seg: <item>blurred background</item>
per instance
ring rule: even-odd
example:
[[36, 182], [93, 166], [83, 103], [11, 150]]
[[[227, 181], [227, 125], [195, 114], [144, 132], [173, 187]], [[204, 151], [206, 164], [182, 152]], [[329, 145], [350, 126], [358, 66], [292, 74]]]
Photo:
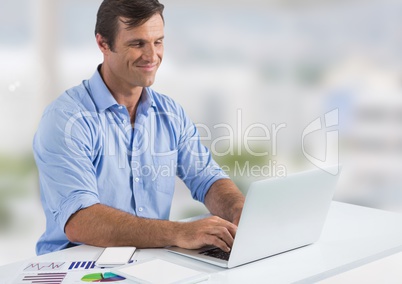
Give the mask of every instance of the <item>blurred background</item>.
[[[319, 0], [243, 0], [197, 1], [165, 0], [165, 57], [153, 88], [172, 97], [180, 103], [199, 128], [203, 143], [212, 149], [215, 158], [245, 193], [250, 182], [257, 179], [279, 176], [315, 167], [303, 154], [303, 150], [322, 161], [340, 161], [344, 166], [335, 196], [336, 200], [398, 212], [402, 211], [402, 2], [386, 0], [351, 0], [345, 1]], [[97, 10], [102, 0], [0, 0], [0, 265], [34, 256], [36, 241], [44, 231], [45, 221], [39, 198], [38, 176], [31, 149], [32, 139], [45, 106], [67, 89], [90, 77], [102, 59], [93, 35]], [[202, 205], [193, 201], [181, 181], [177, 181], [171, 219], [178, 219], [206, 212]], [[329, 129], [323, 128], [306, 137], [302, 148], [302, 131], [311, 123], [332, 110], [338, 110], [338, 125]], [[337, 131], [340, 140], [336, 148], [325, 148], [328, 131]]]

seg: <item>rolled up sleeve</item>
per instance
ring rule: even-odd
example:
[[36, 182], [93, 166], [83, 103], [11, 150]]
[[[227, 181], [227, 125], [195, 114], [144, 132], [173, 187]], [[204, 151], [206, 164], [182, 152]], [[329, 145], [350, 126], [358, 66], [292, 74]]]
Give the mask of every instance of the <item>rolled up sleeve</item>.
[[178, 150], [178, 165], [177, 174], [184, 182], [190, 190], [194, 199], [204, 203], [205, 196], [214, 182], [220, 179], [228, 179], [229, 177], [213, 159], [209, 150], [201, 143], [198, 131], [194, 124], [185, 114], [182, 109], [182, 134], [180, 138]]
[[43, 116], [37, 132], [34, 139], [33, 148], [36, 162], [38, 167], [42, 202], [45, 208], [45, 213], [49, 214], [48, 219], [52, 217], [54, 224], [62, 233], [70, 216], [79, 210], [90, 206], [100, 202], [97, 189], [96, 172], [94, 167], [92, 161], [96, 152], [94, 149], [91, 127], [88, 123], [88, 118], [93, 114], [78, 112], [69, 112], [58, 109], [49, 109]]

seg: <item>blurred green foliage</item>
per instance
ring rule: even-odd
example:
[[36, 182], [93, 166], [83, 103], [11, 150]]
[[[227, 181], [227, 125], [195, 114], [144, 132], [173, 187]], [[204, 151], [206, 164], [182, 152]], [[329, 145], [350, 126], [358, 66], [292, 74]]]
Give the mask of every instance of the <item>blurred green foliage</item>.
[[[214, 160], [220, 165], [244, 194], [245, 194], [248, 187], [252, 180], [259, 178], [254, 176], [248, 171], [243, 169], [249, 169], [255, 166], [262, 167], [267, 164], [271, 158], [271, 155], [257, 156], [250, 153], [242, 147], [240, 151], [233, 151], [233, 154], [229, 154], [222, 156], [213, 155]], [[253, 149], [255, 152], [262, 153], [267, 151], [263, 144]], [[238, 149], [237, 146], [233, 148]]]
[[11, 224], [12, 218], [12, 208], [10, 208], [10, 201], [27, 196], [32, 193], [31, 190], [32, 186], [28, 186], [28, 182], [32, 182], [32, 176], [36, 174], [36, 168], [34, 159], [32, 154], [13, 155], [5, 154], [0, 154], [0, 231], [4, 231]]
[[17, 156], [13, 156], [2, 154], [0, 154], [0, 176], [9, 175], [16, 175], [20, 176], [28, 174], [32, 172], [32, 171], [35, 167], [35, 162], [32, 154], [30, 153], [31, 154], [26, 154]]

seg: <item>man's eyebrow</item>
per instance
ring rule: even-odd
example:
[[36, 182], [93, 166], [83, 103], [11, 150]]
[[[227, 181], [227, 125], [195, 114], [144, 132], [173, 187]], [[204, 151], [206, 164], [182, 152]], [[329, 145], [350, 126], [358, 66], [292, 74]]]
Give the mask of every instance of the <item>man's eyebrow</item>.
[[[131, 39], [126, 42], [126, 44], [137, 43], [141, 43], [149, 41], [141, 38], [134, 38], [136, 39]], [[156, 41], [163, 40], [164, 38], [164, 36], [162, 36], [158, 38], [157, 37]]]

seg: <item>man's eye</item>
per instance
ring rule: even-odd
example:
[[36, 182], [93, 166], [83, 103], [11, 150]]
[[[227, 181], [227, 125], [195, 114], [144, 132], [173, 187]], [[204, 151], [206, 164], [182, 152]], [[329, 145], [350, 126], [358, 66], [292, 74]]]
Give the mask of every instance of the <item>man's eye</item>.
[[163, 41], [157, 41], [156, 40], [155, 45], [162, 45], [163, 43]]
[[132, 47], [139, 48], [144, 46], [144, 44], [142, 43], [133, 43], [128, 46]]

